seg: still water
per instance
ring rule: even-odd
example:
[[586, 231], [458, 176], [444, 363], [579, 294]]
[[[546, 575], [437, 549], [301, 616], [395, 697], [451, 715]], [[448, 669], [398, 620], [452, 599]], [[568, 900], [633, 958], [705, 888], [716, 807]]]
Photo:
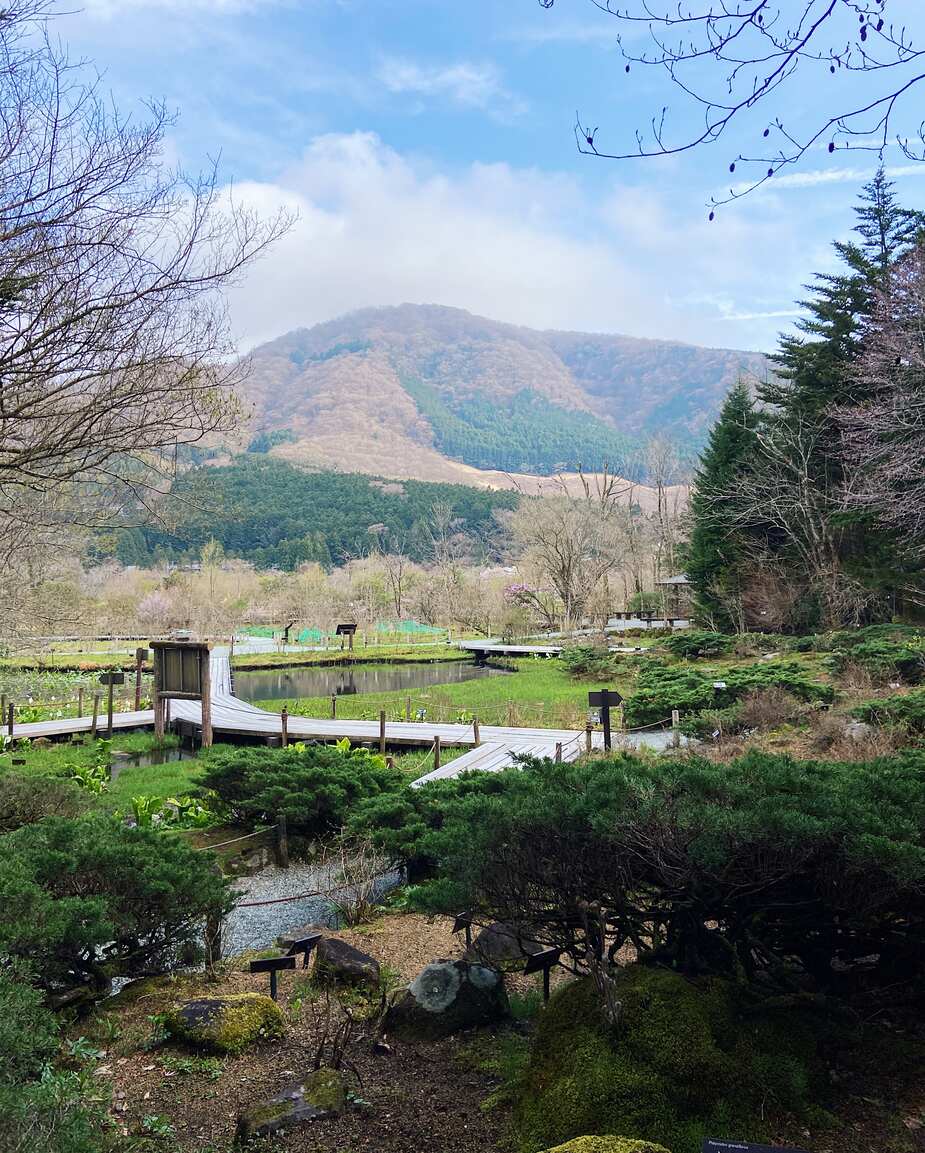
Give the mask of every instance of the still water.
[[234, 676], [234, 689], [236, 697], [249, 702], [297, 698], [413, 690], [439, 684], [457, 683], [490, 676], [505, 675], [503, 670], [480, 667], [464, 662], [428, 663], [312, 667], [270, 670], [236, 670]]

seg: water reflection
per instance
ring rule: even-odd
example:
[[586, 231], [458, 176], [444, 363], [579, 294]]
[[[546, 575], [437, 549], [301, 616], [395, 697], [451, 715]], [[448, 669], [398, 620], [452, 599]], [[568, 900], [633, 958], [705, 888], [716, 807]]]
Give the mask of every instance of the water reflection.
[[464, 662], [450, 663], [418, 663], [395, 665], [320, 666], [271, 670], [237, 670], [234, 675], [235, 695], [245, 701], [275, 700], [411, 690], [441, 684], [448, 684], [504, 674], [503, 670], [480, 667]]

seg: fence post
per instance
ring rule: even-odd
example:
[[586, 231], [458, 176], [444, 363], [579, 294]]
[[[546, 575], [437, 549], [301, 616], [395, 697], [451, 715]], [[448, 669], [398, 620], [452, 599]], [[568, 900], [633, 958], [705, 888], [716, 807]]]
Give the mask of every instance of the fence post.
[[386, 714], [385, 710], [380, 710], [379, 717], [379, 747], [380, 755], [385, 755], [386, 747]]
[[91, 736], [95, 739], [97, 735], [98, 725], [98, 719], [100, 699], [100, 693], [94, 693], [93, 704], [93, 708], [91, 728]]
[[407, 696], [405, 702], [405, 719], [407, 723], [411, 721], [412, 704], [412, 700], [410, 696]]
[[679, 710], [673, 709], [671, 714], [672, 732], [671, 743], [672, 747], [676, 749], [680, 747], [680, 733], [679, 729], [680, 721], [680, 715]]
[[473, 725], [474, 743], [477, 748], [480, 744], [480, 728], [478, 716], [474, 714], [473, 721]]
[[561, 763], [563, 756], [563, 746], [561, 742], [557, 742], [555, 746], [555, 760], [557, 763]]
[[514, 701], [509, 699], [507, 702], [507, 719], [508, 727], [514, 727]]
[[585, 731], [586, 743], [586, 752], [591, 753], [593, 746], [593, 729], [591, 723], [587, 723]]
[[81, 717], [83, 714], [83, 688], [79, 686], [78, 690], [78, 694], [77, 717]]
[[288, 747], [288, 710], [286, 706], [283, 706], [281, 713], [281, 743], [283, 748]]
[[287, 820], [284, 814], [277, 814], [276, 838], [277, 862], [280, 868], [288, 869], [289, 865], [288, 836], [287, 829]]
[[438, 770], [440, 768], [441, 748], [441, 739], [438, 734], [434, 739], [434, 770]]
[[332, 719], [336, 719], [336, 711], [337, 699], [336, 694], [331, 694], [331, 715]]
[[14, 704], [11, 700], [7, 707], [7, 723], [8, 735], [11, 739], [13, 737], [14, 723]]

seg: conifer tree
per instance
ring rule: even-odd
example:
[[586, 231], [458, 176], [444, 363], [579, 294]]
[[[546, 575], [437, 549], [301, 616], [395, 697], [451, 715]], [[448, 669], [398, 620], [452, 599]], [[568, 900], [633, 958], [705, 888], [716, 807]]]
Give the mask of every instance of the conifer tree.
[[696, 474], [691, 502], [692, 525], [687, 556], [687, 573], [692, 585], [696, 606], [700, 614], [720, 629], [735, 629], [741, 626], [740, 614], [736, 610], [745, 568], [740, 510], [736, 497], [739, 480], [754, 464], [756, 454], [758, 415], [748, 388], [741, 382], [730, 391], [711, 433]]

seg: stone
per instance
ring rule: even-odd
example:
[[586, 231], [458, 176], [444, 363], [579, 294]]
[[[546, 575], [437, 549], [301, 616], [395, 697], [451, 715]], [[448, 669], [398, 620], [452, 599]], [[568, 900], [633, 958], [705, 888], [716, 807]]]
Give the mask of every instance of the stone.
[[492, 968], [522, 968], [524, 961], [530, 956], [540, 951], [543, 947], [537, 942], [518, 932], [516, 928], [501, 922], [495, 922], [482, 929], [465, 952], [462, 959], [485, 965]]
[[268, 996], [255, 993], [246, 993], [223, 997], [207, 998], [190, 1001], [176, 1007], [169, 1013], [165, 1021], [165, 1029], [169, 1036], [193, 1048], [222, 1055], [239, 1053], [253, 1045], [280, 1039], [284, 1031], [284, 1019], [279, 1006]]
[[313, 976], [316, 980], [344, 984], [378, 986], [380, 978], [380, 967], [378, 962], [372, 957], [344, 941], [337, 938], [323, 938], [316, 947]]
[[243, 1111], [238, 1118], [234, 1144], [239, 1147], [255, 1138], [266, 1137], [298, 1124], [341, 1113], [345, 1107], [346, 1091], [342, 1075], [334, 1069], [322, 1067], [291, 1083], [280, 1093], [266, 1101]]
[[845, 729], [844, 736], [857, 743], [865, 742], [872, 738], [874, 731], [872, 726], [864, 722], [855, 721], [848, 724]]
[[545, 1153], [671, 1153], [664, 1147], [649, 1141], [615, 1136], [602, 1135], [604, 1136], [588, 1136], [580, 1137], [566, 1143], [545, 1151]]
[[437, 1040], [461, 1030], [497, 1023], [510, 1017], [510, 1008], [500, 971], [485, 966], [464, 961], [441, 960], [427, 965], [407, 988], [394, 994], [383, 1018], [382, 1033], [409, 1042]]

